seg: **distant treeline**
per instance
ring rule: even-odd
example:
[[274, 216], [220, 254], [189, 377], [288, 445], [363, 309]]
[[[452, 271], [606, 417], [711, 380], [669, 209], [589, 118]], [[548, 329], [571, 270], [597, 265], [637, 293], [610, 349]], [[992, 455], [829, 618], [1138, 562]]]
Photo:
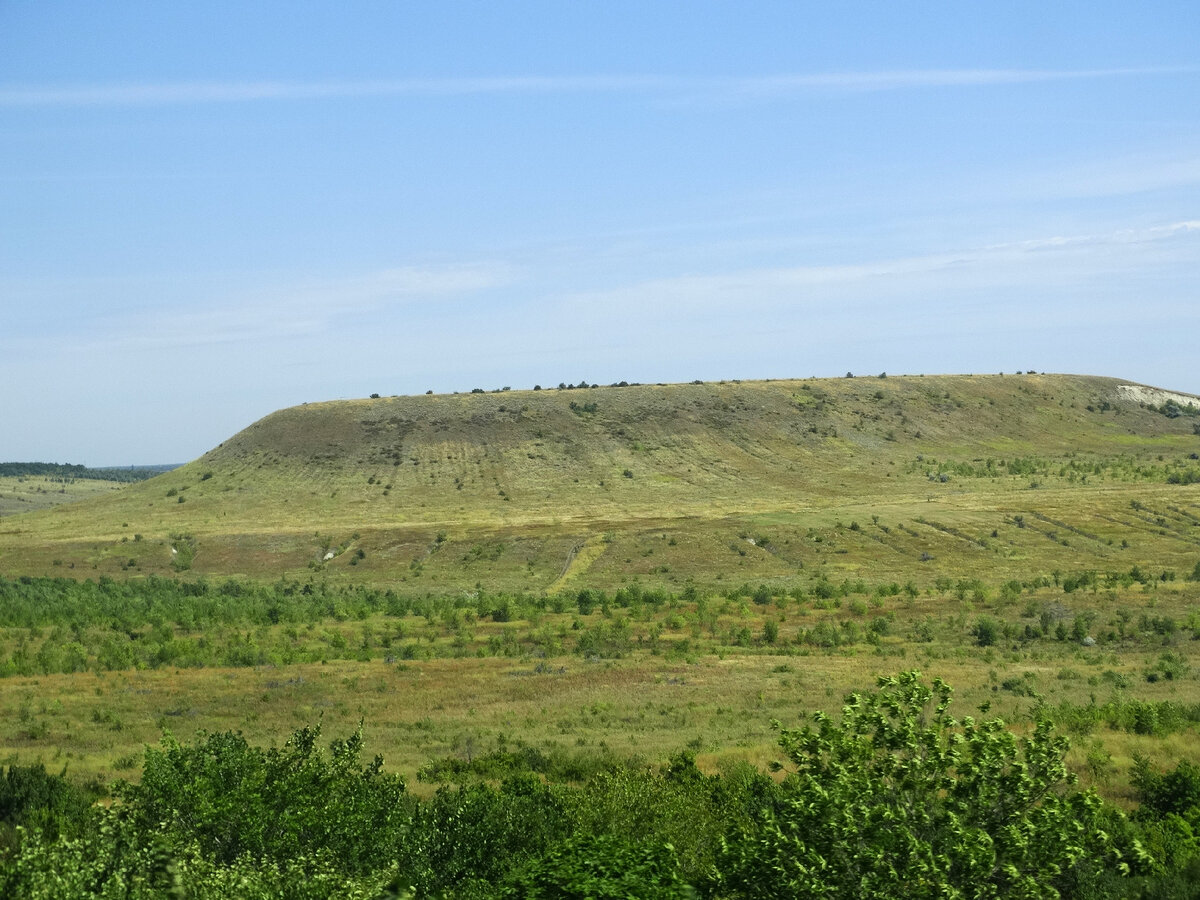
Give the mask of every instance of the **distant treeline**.
[[82, 479], [103, 480], [132, 483], [142, 481], [176, 468], [176, 465], [165, 465], [91, 468], [82, 465], [35, 462], [9, 462], [0, 464], [0, 476], [12, 476], [19, 477], [36, 476], [63, 479]]

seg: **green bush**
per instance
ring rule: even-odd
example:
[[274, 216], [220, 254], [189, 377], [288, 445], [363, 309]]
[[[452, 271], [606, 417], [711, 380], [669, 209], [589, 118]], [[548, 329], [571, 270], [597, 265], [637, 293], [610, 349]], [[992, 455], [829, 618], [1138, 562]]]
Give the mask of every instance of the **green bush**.
[[241, 857], [282, 862], [320, 851], [331, 855], [345, 872], [361, 873], [379, 866], [393, 857], [395, 846], [411, 822], [411, 808], [402, 778], [383, 773], [381, 757], [364, 768], [360, 765], [361, 729], [346, 740], [333, 740], [328, 756], [318, 748], [319, 727], [297, 730], [284, 747], [265, 750], [249, 745], [240, 733], [209, 734], [187, 747], [167, 735], [161, 749], [147, 748], [141, 784], [124, 786], [120, 791], [130, 823], [141, 833], [160, 833], [182, 846], [194, 841], [207, 858], [230, 864]]
[[697, 892], [682, 880], [673, 846], [647, 844], [612, 835], [588, 836], [562, 842], [512, 876], [500, 896], [506, 900], [644, 900], [685, 900], [698, 897]]
[[1075, 791], [1063, 761], [1067, 746], [1043, 721], [1028, 738], [1018, 738], [998, 719], [981, 722], [949, 716], [950, 688], [938, 680], [926, 686], [915, 671], [879, 680], [879, 691], [849, 696], [839, 723], [820, 712], [801, 730], [781, 730], [780, 744], [795, 768], [782, 786], [782, 801], [753, 827], [733, 836], [720, 863], [722, 892], [727, 897], [1054, 897], [1079, 890], [1078, 879], [1097, 868], [1121, 875], [1145, 858], [1136, 842], [1123, 846], [1099, 825], [1103, 804], [1094, 794]]
[[1136, 757], [1132, 780], [1142, 804], [1140, 812], [1144, 815], [1148, 813], [1158, 817], [1173, 814], [1186, 818], [1193, 826], [1200, 826], [1200, 767], [1185, 760], [1180, 762], [1174, 771], [1163, 773], [1153, 771], [1144, 757]]
[[994, 645], [997, 641], [1000, 634], [1000, 628], [995, 620], [988, 617], [981, 617], [977, 621], [972, 630], [977, 645], [981, 647], [988, 647]]
[[456, 898], [485, 898], [494, 896], [494, 888], [513, 870], [527, 861], [541, 856], [567, 838], [569, 821], [561, 789], [546, 785], [532, 775], [507, 779], [499, 789], [481, 783], [455, 789], [441, 788], [431, 800], [421, 805], [412, 827], [413, 838], [401, 852], [400, 870], [417, 889], [419, 896], [440, 897], [449, 894]]
[[15, 827], [38, 831], [43, 838], [53, 840], [62, 835], [77, 835], [87, 824], [91, 804], [100, 793], [98, 789], [82, 787], [67, 779], [64, 772], [56, 776], [47, 772], [41, 762], [27, 766], [12, 765], [0, 770], [0, 847], [16, 843]]
[[[713, 898], [1192, 897], [1200, 878], [1200, 767], [1185, 762], [1162, 774], [1139, 760], [1133, 776], [1142, 806], [1130, 817], [1075, 787], [1063, 761], [1067, 745], [1044, 721], [1020, 738], [1001, 721], [951, 717], [949, 687], [911, 672], [879, 680], [877, 691], [850, 695], [839, 719], [818, 713], [801, 729], [780, 729], [780, 744], [791, 770], [781, 784], [744, 762], [709, 776], [684, 752], [659, 768], [634, 759], [580, 759], [506, 743], [452, 773], [505, 781], [441, 789], [429, 801], [410, 798], [401, 779], [383, 773], [381, 759], [363, 767], [361, 731], [320, 750], [319, 728], [301, 729], [281, 748], [253, 748], [238, 734], [203, 735], [187, 747], [165, 737], [162, 748], [147, 750], [141, 784], [122, 786], [113, 809], [91, 808], [88, 792], [37, 767], [10, 767], [0, 779], [0, 820], [34, 829], [0, 847], [0, 896], [38, 900], [188, 898], [456, 898]], [[1121, 717], [1183, 720], [1184, 705], [1115, 703], [1058, 708], [1082, 729]]]

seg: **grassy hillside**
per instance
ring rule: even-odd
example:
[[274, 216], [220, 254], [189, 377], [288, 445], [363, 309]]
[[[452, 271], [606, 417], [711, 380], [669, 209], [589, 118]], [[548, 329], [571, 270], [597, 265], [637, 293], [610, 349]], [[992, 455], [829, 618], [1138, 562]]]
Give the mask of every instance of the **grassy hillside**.
[[764, 764], [775, 751], [769, 721], [826, 706], [880, 674], [914, 666], [958, 685], [964, 708], [987, 708], [1018, 724], [1048, 708], [1076, 740], [1071, 763], [1085, 780], [1125, 803], [1132, 758], [1200, 761], [1195, 692], [1200, 673], [1200, 420], [1164, 394], [1104, 378], [1020, 374], [721, 383], [392, 398], [306, 405], [273, 413], [185, 467], [95, 498], [0, 520], [0, 671], [0, 740], [13, 760], [37, 760], [104, 777], [130, 772], [161, 730], [237, 729], [268, 742], [318, 718], [343, 730], [365, 718], [387, 760], [410, 776], [432, 757], [473, 757], [517, 736], [549, 753], [638, 753], [658, 760], [685, 744], [711, 769], [741, 758]]
[[184, 467], [110, 495], [6, 521], [0, 531], [0, 573], [168, 573], [176, 571], [270, 577], [322, 570], [331, 578], [380, 583], [419, 579], [430, 588], [471, 587], [478, 581], [506, 589], [546, 590], [567, 585], [613, 586], [627, 579], [787, 578], [813, 563], [850, 576], [877, 567], [882, 559], [898, 578], [926, 577], [948, 565], [957, 573], [1095, 568], [1117, 563], [1131, 547], [1161, 563], [1187, 567], [1200, 549], [1200, 487], [1189, 483], [1200, 471], [1195, 416], [1166, 415], [1117, 379], [1024, 374], [1000, 376], [919, 376], [618, 387], [389, 398], [309, 404], [275, 412]]

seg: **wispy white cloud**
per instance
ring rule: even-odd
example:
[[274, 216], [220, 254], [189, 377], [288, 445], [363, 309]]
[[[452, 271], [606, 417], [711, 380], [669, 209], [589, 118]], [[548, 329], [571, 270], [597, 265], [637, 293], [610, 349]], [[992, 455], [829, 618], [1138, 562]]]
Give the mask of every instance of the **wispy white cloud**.
[[990, 86], [1071, 80], [1197, 74], [1200, 68], [1195, 66], [1173, 67], [1135, 67], [1068, 70], [1048, 69], [929, 69], [777, 75], [738, 80], [734, 85], [748, 91], [785, 93], [798, 90], [829, 89], [847, 91], [885, 91], [917, 88]]
[[1166, 153], [1079, 163], [1067, 171], [1059, 171], [1032, 179], [1025, 189], [1036, 196], [1072, 199], [1105, 196], [1118, 196], [1166, 190], [1200, 184], [1200, 149], [1185, 144]]
[[132, 288], [118, 279], [70, 280], [60, 288], [73, 294], [83, 291], [123, 294], [132, 289], [143, 296], [143, 301], [123, 315], [95, 320], [73, 338], [59, 327], [49, 328], [43, 316], [0, 339], [0, 347], [15, 353], [20, 348], [102, 347], [127, 351], [233, 344], [262, 344], [370, 329], [383, 320], [391, 327], [397, 315], [411, 315], [422, 303], [431, 306], [502, 287], [518, 277], [515, 267], [501, 263], [465, 263], [458, 265], [400, 267], [338, 277], [308, 279], [266, 286], [236, 283], [236, 279], [225, 279], [219, 284], [199, 284], [192, 292], [174, 295], [166, 305], [151, 307], [153, 286], [140, 284]]
[[371, 315], [381, 315], [422, 302], [434, 303], [499, 287], [516, 277], [512, 268], [502, 264], [467, 264], [441, 267], [403, 267], [331, 279], [322, 279], [241, 293], [232, 297], [214, 298], [210, 306], [196, 311], [169, 310], [160, 314], [128, 339], [143, 346], [193, 346], [205, 344], [248, 342], [294, 338], [342, 332], [356, 323], [371, 328]]
[[[853, 264], [774, 267], [653, 279], [610, 290], [581, 293], [571, 298], [579, 307], [595, 309], [659, 309], [672, 316], [683, 310], [698, 312], [718, 307], [741, 308], [748, 312], [784, 308], [806, 299], [818, 305], [834, 300], [857, 299], [880, 303], [884, 298], [919, 295], [936, 279], [952, 278], [958, 288], [985, 288], [1029, 282], [1078, 282], [1115, 268], [1137, 271], [1150, 264], [1169, 264], [1173, 259], [1170, 249], [1178, 244], [1174, 262], [1200, 263], [1200, 220], [1187, 220], [1148, 227], [1107, 232], [1046, 236], [920, 255], [867, 261]], [[945, 284], [929, 295], [946, 297]]]
[[1122, 229], [1107, 233], [1064, 236], [1054, 236], [990, 245], [984, 248], [984, 252], [1035, 251], [1072, 247], [1147, 243], [1200, 234], [1200, 220], [1187, 220], [1178, 222], [1136, 229]]
[[1188, 75], [1200, 73], [1198, 66], [1176, 66], [1065, 70], [1043, 69], [937, 69], [815, 73], [790, 73], [743, 77], [698, 77], [655, 75], [505, 76], [462, 78], [416, 78], [369, 80], [297, 81], [284, 80], [52, 85], [0, 85], [0, 105], [12, 107], [71, 106], [140, 106], [209, 104], [344, 98], [510, 94], [654, 93], [659, 94], [697, 93], [727, 96], [772, 97], [820, 91], [870, 92], [949, 87], [977, 87], [1088, 79]]

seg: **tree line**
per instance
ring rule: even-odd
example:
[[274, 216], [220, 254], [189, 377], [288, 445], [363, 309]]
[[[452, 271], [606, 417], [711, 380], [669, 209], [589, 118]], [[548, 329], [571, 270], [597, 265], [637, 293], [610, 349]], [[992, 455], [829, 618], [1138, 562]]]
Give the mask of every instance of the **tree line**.
[[92, 468], [77, 464], [65, 464], [38, 462], [0, 462], [0, 476], [19, 477], [46, 477], [58, 480], [88, 479], [132, 483], [146, 480], [177, 467], [170, 465]]

